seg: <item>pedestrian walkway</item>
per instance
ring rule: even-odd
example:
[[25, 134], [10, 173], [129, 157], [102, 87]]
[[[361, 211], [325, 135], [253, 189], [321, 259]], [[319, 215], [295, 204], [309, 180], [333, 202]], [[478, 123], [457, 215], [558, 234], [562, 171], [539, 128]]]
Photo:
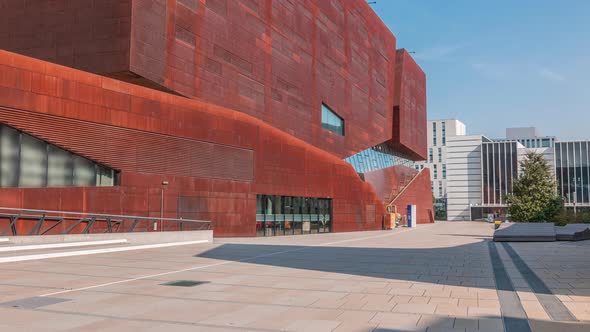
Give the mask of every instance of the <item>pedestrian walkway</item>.
[[88, 255], [79, 255], [0, 264], [0, 330], [107, 331], [242, 331], [496, 331], [588, 331], [590, 327], [590, 269], [585, 262], [590, 252], [590, 242], [512, 243], [492, 243], [493, 226], [486, 223], [448, 222], [390, 231], [327, 234], [287, 237], [228, 239], [216, 239], [214, 244], [197, 244]]

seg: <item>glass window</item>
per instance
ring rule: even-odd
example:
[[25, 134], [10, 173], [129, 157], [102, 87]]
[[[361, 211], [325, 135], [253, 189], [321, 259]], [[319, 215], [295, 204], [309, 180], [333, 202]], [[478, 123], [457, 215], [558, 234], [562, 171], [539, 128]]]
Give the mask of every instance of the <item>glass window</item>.
[[7, 126], [0, 124], [0, 181], [1, 187], [47, 187], [82, 186], [114, 186], [117, 174], [115, 170], [99, 164], [80, 156], [75, 155], [58, 147]]
[[438, 149], [438, 162], [442, 162], [442, 152], [440, 146]]
[[446, 122], [442, 122], [442, 145], [445, 146], [446, 144]]
[[434, 179], [437, 179], [437, 166], [435, 163], [433, 166], [433, 175]]
[[409, 167], [418, 167], [414, 162], [398, 151], [394, 149], [386, 143], [383, 143], [358, 153], [345, 159], [344, 160], [353, 166], [357, 173], [363, 173], [373, 171], [398, 165], [401, 165]]
[[574, 163], [574, 143], [568, 142], [570, 143], [566, 143], [567, 151], [565, 162], [566, 162], [566, 174], [567, 172], [566, 179], [566, 198], [568, 203], [574, 203], [574, 191], [576, 191], [574, 181], [574, 170], [575, 172]]
[[442, 175], [443, 179], [446, 179], [446, 164], [443, 164], [442, 167]]
[[345, 133], [344, 120], [328, 107], [326, 104], [322, 103], [322, 128], [326, 129], [335, 133], [339, 135], [344, 136]]
[[44, 187], [46, 179], [46, 161], [47, 155], [46, 144], [42, 141], [28, 135], [22, 135], [21, 142], [21, 147], [19, 181], [19, 187]]
[[73, 186], [72, 156], [69, 152], [54, 146], [49, 146], [48, 155], [48, 181], [47, 185], [51, 187]]
[[489, 158], [488, 150], [490, 145], [485, 143], [482, 146], [482, 180], [483, 184], [482, 188], [483, 194], [483, 204], [490, 204], [490, 197], [489, 193], [490, 185], [489, 166], [488, 162]]
[[0, 178], [2, 187], [18, 187], [18, 177], [20, 141], [20, 135], [18, 131], [6, 126], [0, 126]]
[[575, 187], [574, 188], [575, 194], [574, 198], [576, 203], [583, 202], [582, 196], [583, 192], [582, 187], [582, 174], [581, 151], [581, 142], [574, 142], [574, 160], [575, 174], [574, 183]]
[[74, 156], [74, 186], [91, 186], [95, 185], [96, 177], [96, 171], [93, 163], [86, 159], [78, 156]]
[[435, 122], [433, 122], [433, 128], [432, 132], [433, 142], [433, 146], [436, 146], [437, 144], [437, 123]]
[[432, 163], [433, 161], [433, 149], [431, 148], [429, 148], [429, 162]]
[[256, 232], [257, 236], [269, 236], [292, 235], [316, 233], [326, 233], [331, 231], [331, 218], [332, 208], [331, 199], [324, 198], [298, 197], [270, 195], [257, 195], [256, 222]]
[[556, 179], [557, 185], [558, 193], [562, 198], [564, 195], [563, 183], [562, 176], [563, 172], [562, 163], [562, 144], [558, 143], [555, 146], [555, 155], [556, 175]]
[[506, 171], [506, 165], [507, 167], [506, 158], [506, 149], [507, 143], [500, 143], [499, 145], [500, 147], [498, 157], [499, 180], [499, 184], [498, 188], [500, 189], [499, 194], [496, 198], [496, 201], [500, 204], [504, 204], [504, 196], [505, 198], [507, 193], [506, 190], [506, 182], [508, 181]]
[[588, 142], [581, 142], [581, 173], [582, 185], [581, 183], [582, 191], [582, 199], [580, 202], [586, 203], [590, 203], [589, 182], [589, 170], [590, 172], [588, 157]]
[[97, 165], [96, 170], [96, 177], [97, 175], [96, 181], [96, 185], [99, 186], [113, 186], [115, 183], [115, 174], [114, 170], [111, 169], [100, 165]]

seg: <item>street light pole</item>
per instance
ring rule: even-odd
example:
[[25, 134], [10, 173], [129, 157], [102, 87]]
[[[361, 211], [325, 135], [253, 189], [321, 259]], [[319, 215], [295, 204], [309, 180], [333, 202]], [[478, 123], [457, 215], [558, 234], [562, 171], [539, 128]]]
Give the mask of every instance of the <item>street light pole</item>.
[[164, 231], [163, 230], [164, 209], [164, 186], [166, 186], [170, 183], [168, 181], [164, 181], [162, 182], [161, 193], [161, 200], [160, 227], [160, 232]]
[[576, 191], [573, 191], [573, 205], [574, 215], [578, 214], [577, 213], [577, 206], [576, 208], [577, 198]]

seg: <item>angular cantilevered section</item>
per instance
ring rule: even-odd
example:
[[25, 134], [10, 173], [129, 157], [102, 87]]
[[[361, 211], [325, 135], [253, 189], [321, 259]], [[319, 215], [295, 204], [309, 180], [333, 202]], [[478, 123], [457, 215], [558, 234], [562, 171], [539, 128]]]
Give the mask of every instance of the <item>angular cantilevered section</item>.
[[426, 91], [426, 75], [419, 66], [405, 49], [401, 49], [396, 51], [396, 64], [395, 71], [396, 75], [394, 99], [393, 130], [392, 146], [409, 156], [414, 160], [425, 160], [427, 157], [427, 114]]

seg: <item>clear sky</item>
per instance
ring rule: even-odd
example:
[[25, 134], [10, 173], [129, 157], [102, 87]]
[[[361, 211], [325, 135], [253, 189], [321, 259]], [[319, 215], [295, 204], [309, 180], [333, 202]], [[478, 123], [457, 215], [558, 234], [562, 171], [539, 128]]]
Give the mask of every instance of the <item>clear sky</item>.
[[506, 127], [537, 127], [542, 134], [556, 136], [560, 139], [590, 139], [590, 0], [378, 0], [372, 7], [397, 37], [397, 47], [417, 52], [414, 56], [428, 77], [428, 119], [456, 118], [466, 123], [468, 134], [483, 133], [490, 137], [503, 137]]

